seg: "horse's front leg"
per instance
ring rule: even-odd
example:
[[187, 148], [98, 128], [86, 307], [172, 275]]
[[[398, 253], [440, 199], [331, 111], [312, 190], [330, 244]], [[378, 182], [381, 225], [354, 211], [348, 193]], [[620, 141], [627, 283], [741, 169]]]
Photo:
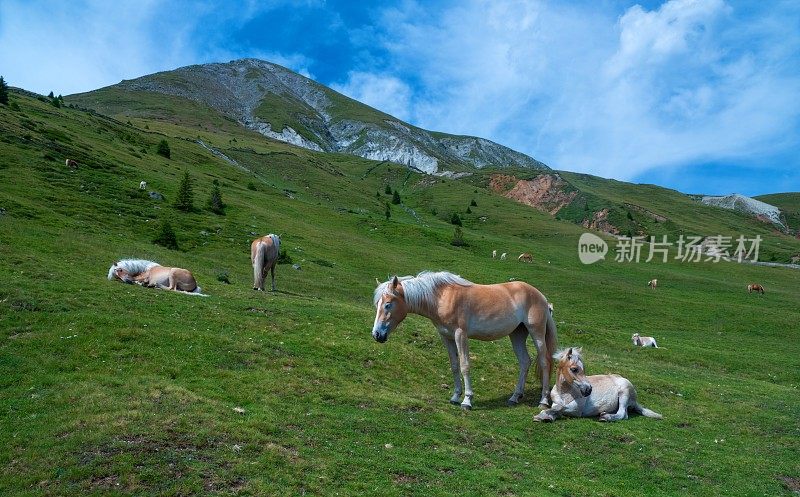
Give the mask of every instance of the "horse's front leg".
[[460, 328], [455, 329], [455, 341], [459, 357], [460, 371], [463, 377], [465, 393], [460, 406], [464, 409], [471, 409], [472, 405], [471, 401], [473, 396], [473, 391], [471, 386], [471, 382], [469, 374], [469, 352], [467, 332]]
[[552, 407], [542, 410], [541, 412], [534, 416], [534, 421], [543, 422], [549, 422], [554, 421], [563, 415], [564, 415], [567, 410], [565, 405], [554, 402], [553, 403]]
[[442, 341], [447, 349], [449, 355], [451, 371], [453, 376], [454, 388], [454, 392], [449, 402], [456, 405], [459, 404], [463, 390], [459, 365], [458, 352], [456, 344], [453, 338], [448, 337], [443, 334], [440, 334]]

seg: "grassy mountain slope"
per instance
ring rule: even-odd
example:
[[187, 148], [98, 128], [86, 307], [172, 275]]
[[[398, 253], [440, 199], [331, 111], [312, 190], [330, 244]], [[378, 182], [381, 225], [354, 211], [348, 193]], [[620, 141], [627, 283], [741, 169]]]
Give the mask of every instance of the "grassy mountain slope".
[[[464, 492], [487, 495], [652, 495], [787, 494], [798, 479], [798, 321], [797, 273], [792, 270], [720, 263], [621, 264], [608, 261], [585, 267], [576, 258], [576, 241], [583, 229], [502, 197], [477, 184], [421, 175], [401, 166], [339, 154], [318, 153], [265, 139], [206, 109], [182, 110], [184, 100], [131, 101], [131, 109], [151, 105], [168, 118], [130, 117], [132, 125], [12, 93], [19, 111], [0, 105], [0, 416], [0, 491], [3, 495], [200, 494], [296, 495], [300, 494], [445, 495]], [[424, 269], [447, 269], [480, 283], [522, 279], [539, 287], [555, 304], [560, 344], [584, 346], [588, 371], [621, 373], [637, 385], [641, 403], [665, 415], [661, 422], [639, 417], [609, 425], [587, 419], [535, 425], [536, 381], [529, 378], [525, 406], [505, 407], [516, 378], [516, 362], [507, 341], [471, 343], [475, 409], [468, 413], [447, 404], [451, 379], [445, 352], [429, 321], [412, 315], [383, 346], [371, 340], [373, 279]], [[106, 281], [108, 265], [120, 257], [142, 257], [192, 270], [209, 298], [200, 298]], [[278, 293], [253, 293], [248, 248], [254, 234], [281, 233], [287, 253], [302, 269], [278, 267]], [[170, 207], [184, 170], [194, 177], [197, 212], [181, 213]], [[171, 219], [183, 250], [173, 252], [150, 243], [161, 220]], [[221, 183], [227, 214], [219, 217], [202, 207], [215, 178]], [[451, 246], [453, 227], [446, 222], [454, 210], [463, 214], [468, 248]], [[534, 253], [532, 265], [489, 259], [490, 250]], [[657, 337], [662, 350], [635, 349], [629, 342], [633, 331]], [[404, 202], [384, 218], [387, 184], [399, 192]], [[717, 230], [739, 218], [721, 215], [702, 221], [708, 230]], [[158, 203], [137, 190], [141, 179], [167, 199]], [[765, 296], [747, 295], [744, 286], [754, 280], [768, 288]], [[237, 162], [233, 165], [195, 142], [199, 138]], [[170, 160], [154, 153], [162, 138], [171, 144]], [[74, 173], [63, 166], [67, 156], [81, 163]], [[658, 292], [644, 287], [652, 276], [660, 279]], [[766, 245], [787, 242], [775, 234]], [[231, 285], [217, 280], [225, 272]]]
[[790, 192], [786, 193], [780, 193], [758, 196], [753, 198], [775, 206], [780, 209], [788, 227], [796, 232], [800, 229], [800, 193], [796, 192]]

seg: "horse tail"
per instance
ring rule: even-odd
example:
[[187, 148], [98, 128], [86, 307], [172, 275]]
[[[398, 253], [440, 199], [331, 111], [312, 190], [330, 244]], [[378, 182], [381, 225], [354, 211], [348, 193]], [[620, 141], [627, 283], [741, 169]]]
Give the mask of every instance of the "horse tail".
[[637, 402], [632, 408], [636, 412], [642, 415], [650, 418], [659, 419], [663, 419], [662, 415], [658, 413], [646, 408]]
[[[539, 351], [539, 354], [546, 353], [548, 372], [548, 379], [552, 373], [553, 357], [557, 349], [557, 342], [556, 325], [551, 313], [550, 313], [548, 308], [547, 317], [545, 339], [545, 351]], [[536, 361], [535, 366], [535, 370], [537, 378], [541, 376], [541, 369], [540, 362]]]
[[255, 250], [253, 254], [254, 283], [254, 287], [258, 289], [263, 289], [264, 275], [264, 271], [263, 271], [265, 264], [266, 248], [263, 242], [260, 241], [256, 243]]

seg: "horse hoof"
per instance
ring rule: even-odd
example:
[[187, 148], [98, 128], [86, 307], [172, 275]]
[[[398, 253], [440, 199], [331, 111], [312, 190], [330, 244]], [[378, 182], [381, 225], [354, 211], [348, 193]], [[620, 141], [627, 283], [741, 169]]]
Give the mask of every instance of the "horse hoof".
[[460, 402], [457, 400], [450, 400], [449, 402], [453, 405], [460, 405]]
[[470, 405], [461, 404], [461, 406], [462, 410], [467, 411], [468, 411], [472, 409], [472, 406]]
[[519, 403], [520, 402], [509, 399], [507, 402], [507, 405], [511, 407], [514, 407], [519, 405]]

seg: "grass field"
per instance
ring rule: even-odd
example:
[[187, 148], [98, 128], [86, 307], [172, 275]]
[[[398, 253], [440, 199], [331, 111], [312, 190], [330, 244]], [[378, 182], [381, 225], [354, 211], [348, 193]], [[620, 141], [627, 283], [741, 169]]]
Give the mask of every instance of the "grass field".
[[[186, 116], [196, 111], [186, 102], [152, 114], [115, 112], [115, 120], [11, 93], [19, 111], [0, 105], [0, 470], [1, 495], [306, 495], [771, 495], [790, 495], [800, 489], [800, 345], [797, 270], [724, 263], [615, 263], [612, 259], [584, 267], [577, 258], [577, 240], [584, 229], [492, 194], [479, 184], [421, 176], [399, 166], [340, 155], [315, 153], [260, 138], [212, 114], [191, 123]], [[411, 315], [383, 346], [371, 339], [375, 278], [444, 268], [481, 284], [519, 278], [536, 286], [555, 304], [560, 345], [583, 346], [588, 374], [618, 372], [637, 385], [640, 402], [665, 416], [663, 422], [640, 417], [608, 425], [587, 418], [534, 424], [538, 386], [531, 375], [521, 407], [504, 405], [516, 382], [517, 363], [508, 341], [470, 343], [475, 409], [466, 413], [448, 403], [452, 386], [447, 355], [429, 321]], [[797, 253], [800, 243], [739, 215], [698, 205], [676, 206], [678, 193], [652, 187], [584, 181], [584, 188], [672, 216], [685, 233], [764, 235], [763, 252]], [[208, 298], [122, 285], [105, 279], [109, 265], [123, 257], [141, 257], [192, 270]], [[287, 253], [301, 269], [278, 266], [278, 292], [253, 292], [248, 241], [267, 232], [281, 233]], [[195, 213], [180, 213], [170, 206], [184, 170], [195, 180]], [[151, 242], [164, 218], [176, 228], [181, 251], [168, 250]], [[227, 215], [217, 216], [204, 208], [214, 179], [220, 181]], [[461, 212], [468, 247], [452, 247], [451, 212]], [[532, 265], [490, 259], [492, 249], [515, 255], [527, 250], [535, 255]], [[629, 337], [635, 332], [656, 337], [662, 349], [634, 349]], [[387, 183], [404, 199], [385, 219]], [[198, 137], [237, 161], [233, 166], [194, 142]], [[137, 190], [141, 179], [167, 199], [159, 203]], [[166, 137], [172, 150], [170, 160], [155, 154], [157, 143]], [[766, 295], [749, 295], [744, 287], [754, 281], [765, 285]], [[66, 156], [81, 163], [74, 173], [63, 166]], [[660, 279], [657, 292], [644, 286], [653, 277]]]

